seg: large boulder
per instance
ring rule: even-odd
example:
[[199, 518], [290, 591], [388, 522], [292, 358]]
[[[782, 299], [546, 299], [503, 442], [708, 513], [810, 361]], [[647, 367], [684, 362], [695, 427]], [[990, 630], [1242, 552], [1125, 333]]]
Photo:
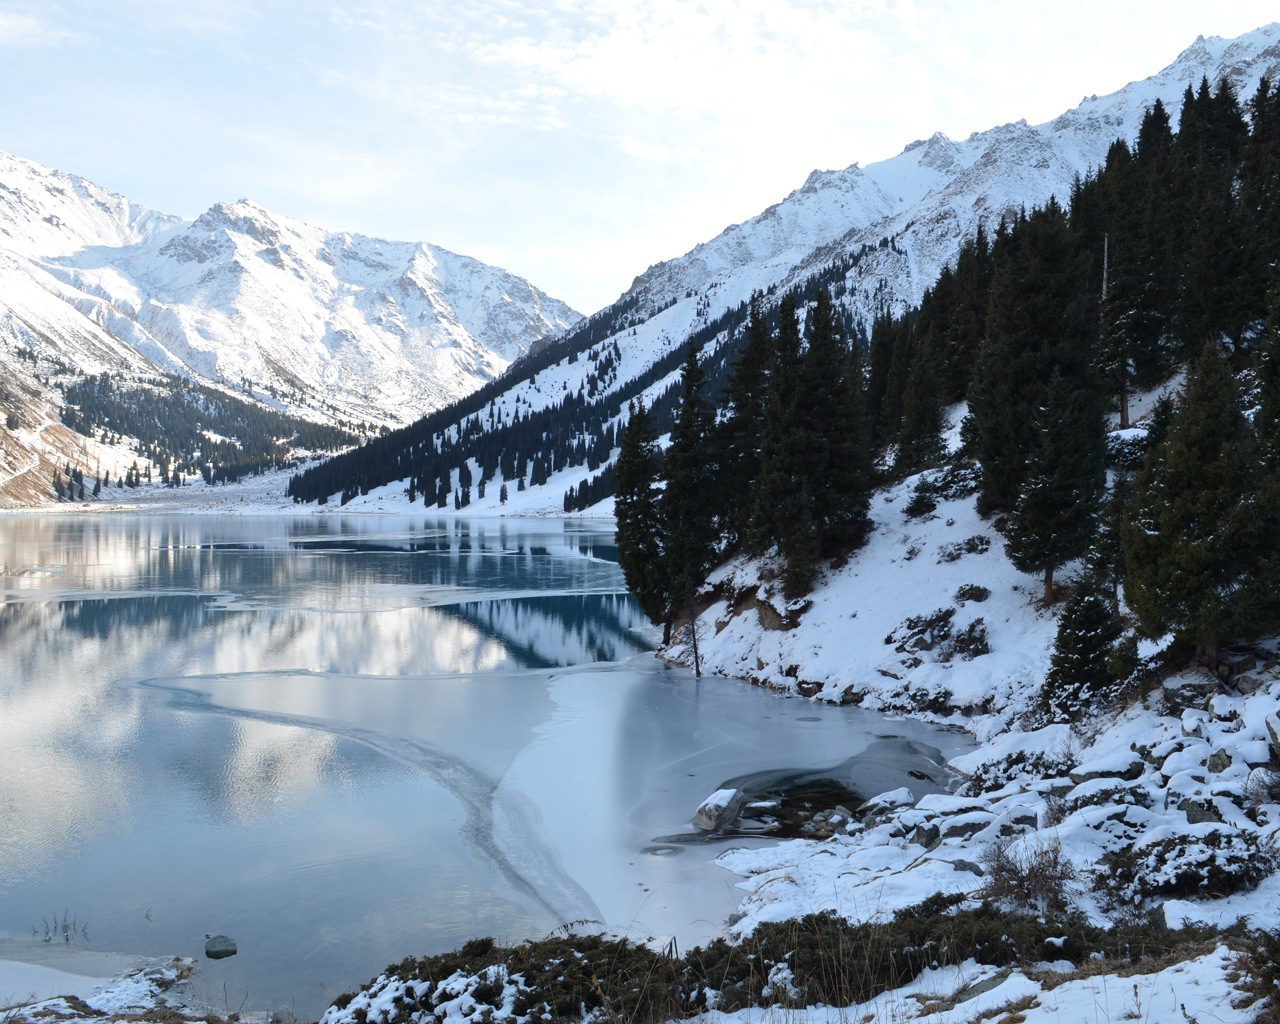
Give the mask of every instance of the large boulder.
[[719, 831], [733, 824], [737, 819], [746, 803], [746, 794], [737, 789], [723, 789], [717, 791], [704, 800], [693, 815], [692, 822], [694, 827], [708, 831]]

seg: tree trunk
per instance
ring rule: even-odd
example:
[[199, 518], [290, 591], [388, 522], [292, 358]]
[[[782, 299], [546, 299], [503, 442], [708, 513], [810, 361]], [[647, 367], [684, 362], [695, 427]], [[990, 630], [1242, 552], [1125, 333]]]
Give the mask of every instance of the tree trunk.
[[1053, 581], [1054, 566], [1050, 565], [1046, 567], [1044, 581], [1044, 602], [1046, 606], [1052, 605], [1055, 600]]

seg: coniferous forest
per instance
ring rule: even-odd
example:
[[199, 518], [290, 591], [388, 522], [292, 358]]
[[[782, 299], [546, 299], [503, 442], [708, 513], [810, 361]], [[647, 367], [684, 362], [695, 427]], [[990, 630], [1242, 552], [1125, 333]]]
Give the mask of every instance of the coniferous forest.
[[[1147, 111], [1133, 146], [1117, 139], [1102, 166], [1075, 181], [1070, 194], [976, 232], [913, 310], [854, 323], [840, 301], [845, 280], [866, 252], [847, 252], [802, 281], [729, 308], [631, 380], [618, 378], [627, 329], [649, 314], [635, 296], [586, 320], [472, 396], [292, 477], [288, 493], [297, 501], [345, 500], [398, 480], [427, 507], [465, 508], [486, 486], [503, 493], [546, 484], [559, 469], [586, 466], [590, 475], [564, 494], [564, 511], [579, 510], [615, 494], [620, 554], [632, 591], [667, 635], [695, 612], [709, 569], [733, 553], [773, 555], [783, 597], [800, 602], [828, 561], [848, 555], [866, 539], [872, 489], [951, 460], [997, 528], [1014, 565], [1041, 578], [1044, 602], [1058, 599], [1060, 570], [1083, 559], [1084, 570], [1064, 611], [1062, 646], [1090, 615], [1089, 643], [1114, 630], [1120, 586], [1144, 633], [1177, 635], [1202, 653], [1279, 626], [1276, 476], [1280, 401], [1280, 90], [1266, 79], [1243, 101], [1224, 83], [1185, 91], [1176, 130], [1161, 102]], [[513, 380], [535, 381], [541, 369], [582, 358], [594, 368], [583, 387], [542, 407], [498, 405]], [[1156, 408], [1143, 430], [1131, 431], [1131, 399], [1186, 372], [1181, 402]], [[948, 456], [942, 439], [948, 409], [967, 402], [958, 455]], [[1100, 677], [1124, 671], [1124, 651], [1103, 651], [1092, 671]], [[1107, 433], [1108, 413], [1121, 429]], [[926, 509], [928, 484], [916, 499]]]
[[86, 436], [108, 439], [126, 436], [138, 439], [138, 453], [158, 463], [164, 480], [176, 483], [184, 472], [201, 472], [208, 484], [233, 482], [244, 476], [293, 464], [293, 450], [334, 451], [352, 444], [358, 436], [355, 430], [316, 423], [269, 409], [226, 392], [171, 375], [147, 382], [127, 381], [105, 374], [86, 378], [64, 388], [63, 424]]
[[[956, 465], [999, 532], [1015, 567], [1041, 577], [1046, 605], [1058, 598], [1056, 575], [1069, 562], [1083, 565], [1063, 614], [1046, 694], [1061, 714], [1132, 665], [1132, 638], [1122, 640], [1118, 590], [1146, 636], [1174, 635], [1188, 651], [1212, 658], [1220, 646], [1280, 630], [1280, 216], [1280, 90], [1265, 80], [1244, 103], [1224, 84], [1185, 92], [1177, 132], [1159, 101], [1147, 111], [1135, 144], [1113, 143], [1104, 166], [1076, 181], [1065, 204], [1053, 199], [969, 240], [915, 309], [874, 322], [865, 354], [824, 288], [782, 295], [771, 309], [755, 295], [728, 350], [734, 354], [717, 389], [708, 388], [692, 341], [670, 413], [670, 445], [660, 450], [654, 411], [634, 402], [615, 471], [619, 550], [630, 588], [666, 635], [693, 615], [709, 568], [734, 552], [773, 556], [783, 596], [796, 602], [810, 590], [825, 561], [847, 554], [865, 540], [871, 488], [942, 464], [945, 409], [967, 401]], [[1157, 406], [1144, 431], [1130, 431], [1132, 397], [1186, 372], [1178, 402]], [[930, 497], [923, 483], [915, 498], [926, 508]], [[1107, 434], [1109, 411], [1121, 429]]]

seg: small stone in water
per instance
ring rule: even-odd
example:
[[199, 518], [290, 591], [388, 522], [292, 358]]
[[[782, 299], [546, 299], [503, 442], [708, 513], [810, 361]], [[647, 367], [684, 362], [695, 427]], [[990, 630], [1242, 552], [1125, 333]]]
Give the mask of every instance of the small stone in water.
[[237, 947], [234, 940], [224, 935], [206, 936], [205, 953], [207, 958], [215, 960], [237, 955]]

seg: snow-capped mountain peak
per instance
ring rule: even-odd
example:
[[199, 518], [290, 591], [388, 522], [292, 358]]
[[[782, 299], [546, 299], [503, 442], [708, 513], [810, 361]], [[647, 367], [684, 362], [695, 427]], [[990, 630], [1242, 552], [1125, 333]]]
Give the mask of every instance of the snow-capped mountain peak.
[[117, 194], [76, 176], [0, 151], [0, 247], [28, 256], [63, 256], [90, 246], [119, 246], [135, 244], [162, 235], [183, 224], [180, 218], [152, 211]]
[[[276, 213], [250, 199], [216, 203], [192, 222], [150, 211], [86, 180], [0, 153], [0, 246], [19, 269], [4, 297], [18, 322], [33, 320], [23, 312], [24, 294], [42, 306], [36, 337], [10, 332], [11, 349], [37, 347], [43, 333], [50, 359], [94, 373], [110, 368], [136, 374], [143, 365], [220, 382], [310, 415], [388, 424], [403, 423], [468, 393], [496, 376], [537, 341], [580, 320], [579, 314], [517, 276], [426, 243], [393, 241], [322, 229]], [[95, 334], [98, 357], [88, 360], [76, 336]], [[51, 293], [66, 303], [65, 318], [51, 314], [46, 300]], [[120, 359], [105, 358], [101, 333], [114, 338]]]

